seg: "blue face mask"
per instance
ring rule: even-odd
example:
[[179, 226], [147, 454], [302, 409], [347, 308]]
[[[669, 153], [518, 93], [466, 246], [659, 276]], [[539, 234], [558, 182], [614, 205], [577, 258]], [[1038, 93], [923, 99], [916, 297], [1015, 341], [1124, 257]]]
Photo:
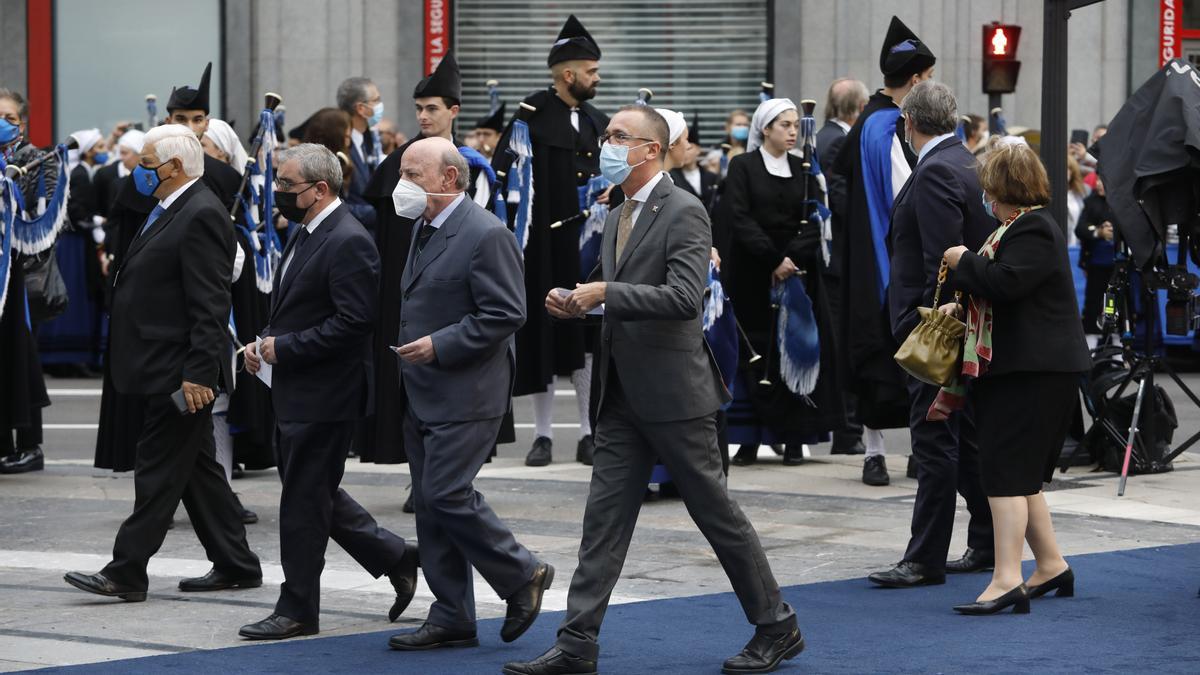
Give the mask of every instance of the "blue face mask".
[[375, 127], [381, 122], [384, 112], [384, 105], [382, 101], [373, 106], [372, 110], [372, 114], [370, 118], [368, 118], [367, 123], [369, 127]]
[[749, 127], [744, 125], [737, 125], [732, 127], [730, 134], [733, 139], [738, 141], [745, 142], [749, 137]]
[[[600, 171], [603, 177], [615, 184], [620, 184], [624, 182], [632, 170], [646, 161], [633, 165], [628, 164], [628, 153], [632, 148], [628, 146], [605, 143], [601, 148], [599, 159]], [[644, 143], [633, 148], [641, 147], [650, 143]]]
[[102, 166], [107, 164], [109, 159], [109, 152], [101, 152], [96, 154], [95, 153], [93, 160], [96, 165], [100, 165]]
[[982, 193], [981, 197], [984, 209], [988, 216], [994, 219], [999, 220], [995, 214], [991, 202], [987, 201], [986, 197], [986, 193]]
[[131, 178], [134, 182], [136, 190], [141, 194], [145, 196], [152, 196], [161, 183], [161, 179], [158, 174], [158, 169], [167, 164], [165, 163], [153, 168], [146, 167], [140, 164], [135, 167], [131, 174]]

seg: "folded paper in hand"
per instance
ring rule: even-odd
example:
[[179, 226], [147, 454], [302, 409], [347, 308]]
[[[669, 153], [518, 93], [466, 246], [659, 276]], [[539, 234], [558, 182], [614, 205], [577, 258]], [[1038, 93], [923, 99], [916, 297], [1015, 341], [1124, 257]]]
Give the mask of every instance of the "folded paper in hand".
[[[586, 312], [587, 315], [596, 316], [603, 316], [605, 312], [603, 303]], [[570, 297], [573, 291], [565, 288], [555, 288], [554, 290], [561, 298], [565, 299]]]
[[273, 366], [262, 357], [262, 352], [263, 338], [260, 336], [256, 336], [256, 351], [260, 358], [260, 367], [256, 374], [259, 379], [270, 388], [272, 385], [272, 372]]

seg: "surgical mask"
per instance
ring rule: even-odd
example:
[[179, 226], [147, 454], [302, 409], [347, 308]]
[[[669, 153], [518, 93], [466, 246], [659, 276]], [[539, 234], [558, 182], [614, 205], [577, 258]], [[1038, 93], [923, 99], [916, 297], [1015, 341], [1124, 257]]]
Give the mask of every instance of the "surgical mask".
[[402, 218], [415, 219], [421, 216], [427, 206], [429, 196], [455, 197], [462, 193], [427, 193], [417, 184], [407, 179], [400, 179], [393, 191], [392, 196], [395, 213]]
[[131, 176], [137, 191], [141, 194], [148, 197], [153, 195], [161, 183], [161, 179], [157, 170], [168, 163], [165, 162], [155, 167], [146, 167], [140, 164], [133, 169]]
[[369, 127], [375, 127], [381, 122], [384, 112], [384, 105], [381, 100], [372, 107], [372, 114], [370, 118], [368, 118], [367, 123]]
[[904, 128], [904, 136], [903, 140], [909, 151], [914, 155], [919, 155], [918, 151], [915, 148], [912, 143], [911, 137], [912, 133], [906, 125]]
[[999, 219], [994, 212], [992, 202], [987, 201], [986, 197], [986, 193], [982, 193], [981, 197], [983, 204], [984, 209], [988, 216], [994, 219], [999, 220]]
[[274, 191], [274, 201], [275, 205], [283, 216], [290, 221], [300, 223], [303, 221], [311, 207], [302, 207], [297, 204], [298, 196], [311, 189], [315, 186], [315, 182], [312, 185], [298, 193], [278, 191]]
[[749, 137], [749, 126], [743, 125], [736, 125], [731, 128], [730, 136], [735, 140], [745, 142]]
[[632, 148], [628, 146], [605, 143], [601, 149], [599, 160], [600, 171], [603, 177], [615, 184], [622, 184], [634, 168], [646, 162], [646, 159], [634, 165], [628, 164], [628, 154], [631, 149], [642, 147], [650, 143], [644, 143]]
[[94, 155], [93, 162], [97, 165], [103, 166], [107, 164], [109, 160], [109, 152], [101, 152]]

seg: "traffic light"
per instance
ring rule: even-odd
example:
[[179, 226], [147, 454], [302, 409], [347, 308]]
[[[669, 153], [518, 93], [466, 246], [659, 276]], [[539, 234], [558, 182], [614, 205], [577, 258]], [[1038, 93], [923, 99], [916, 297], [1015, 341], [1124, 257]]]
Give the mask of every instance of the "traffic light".
[[1021, 63], [1015, 59], [1021, 31], [1021, 26], [993, 23], [983, 26], [983, 73], [982, 80], [984, 93], [989, 95], [1011, 93], [1015, 90]]

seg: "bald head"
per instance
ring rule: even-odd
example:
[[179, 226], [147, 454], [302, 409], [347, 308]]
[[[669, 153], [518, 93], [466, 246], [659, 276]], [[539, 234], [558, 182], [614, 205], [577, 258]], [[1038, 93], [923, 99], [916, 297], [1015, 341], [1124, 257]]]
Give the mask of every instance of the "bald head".
[[847, 78], [840, 78], [832, 83], [827, 94], [825, 112], [826, 121], [836, 119], [853, 125], [869, 98], [869, 92], [865, 84], [858, 80]]
[[424, 215], [431, 220], [464, 191], [469, 183], [469, 169], [465, 160], [453, 143], [443, 137], [432, 137], [416, 141], [406, 149], [401, 160], [400, 177], [417, 185], [428, 194], [428, 207]]

